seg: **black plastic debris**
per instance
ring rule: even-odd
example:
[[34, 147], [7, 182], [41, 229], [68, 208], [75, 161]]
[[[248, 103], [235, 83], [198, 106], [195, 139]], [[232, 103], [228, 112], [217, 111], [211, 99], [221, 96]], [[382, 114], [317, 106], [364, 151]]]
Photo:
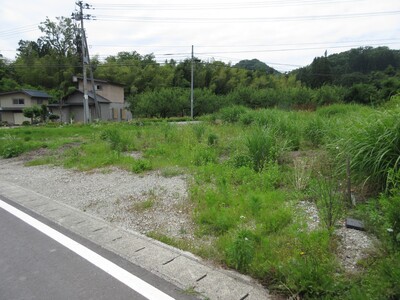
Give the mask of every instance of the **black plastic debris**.
[[346, 221], [346, 228], [354, 229], [356, 230], [365, 231], [364, 223], [362, 221], [355, 219], [351, 218], [347, 218]]

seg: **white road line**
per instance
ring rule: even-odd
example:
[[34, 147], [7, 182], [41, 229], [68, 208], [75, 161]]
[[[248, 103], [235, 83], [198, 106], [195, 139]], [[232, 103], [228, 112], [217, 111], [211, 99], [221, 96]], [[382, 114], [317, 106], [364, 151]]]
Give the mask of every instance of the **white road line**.
[[173, 298], [137, 277], [91, 250], [43, 223], [1, 200], [0, 201], [0, 207], [56, 241], [85, 259], [123, 283], [143, 296], [150, 300], [175, 300]]

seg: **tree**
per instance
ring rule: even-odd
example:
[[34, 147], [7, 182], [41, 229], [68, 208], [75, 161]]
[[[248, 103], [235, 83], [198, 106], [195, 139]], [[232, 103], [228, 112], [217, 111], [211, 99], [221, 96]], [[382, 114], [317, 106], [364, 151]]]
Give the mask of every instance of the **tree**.
[[311, 65], [311, 77], [310, 84], [312, 88], [318, 88], [325, 84], [328, 84], [332, 82], [332, 74], [330, 62], [326, 56], [322, 56], [324, 57], [315, 57]]
[[31, 119], [31, 123], [32, 125], [35, 121], [36, 123], [39, 117], [40, 118], [42, 114], [42, 109], [38, 106], [35, 105], [31, 107], [27, 107], [23, 109], [23, 114], [26, 118], [30, 118]]
[[64, 95], [72, 85], [71, 78], [73, 74], [77, 74], [79, 66], [79, 61], [78, 48], [75, 42], [75, 26], [70, 18], [58, 17], [56, 23], [48, 19], [40, 24], [39, 29], [45, 34], [36, 41], [27, 41], [21, 40], [19, 43], [17, 58], [14, 64], [15, 70], [15, 77], [21, 85], [30, 85], [36, 87], [40, 86], [49, 89], [60, 89]]
[[355, 84], [352, 86], [344, 97], [345, 102], [354, 102], [364, 104], [373, 104], [376, 102], [377, 98], [377, 90], [373, 85], [365, 84], [359, 83], [361, 84]]
[[15, 75], [14, 77], [13, 67], [12, 63], [5, 58], [0, 54], [0, 93], [18, 89], [19, 88], [19, 84], [15, 81]]
[[47, 106], [48, 105], [42, 104], [40, 108], [40, 116], [41, 122], [46, 122], [47, 119], [49, 115], [49, 112]]
[[40, 24], [39, 28], [45, 35], [38, 39], [38, 43], [45, 45], [54, 51], [60, 56], [66, 57], [77, 54], [77, 47], [75, 37], [76, 27], [70, 18], [60, 17], [55, 18], [59, 22], [57, 23], [52, 21], [47, 17], [45, 21]]

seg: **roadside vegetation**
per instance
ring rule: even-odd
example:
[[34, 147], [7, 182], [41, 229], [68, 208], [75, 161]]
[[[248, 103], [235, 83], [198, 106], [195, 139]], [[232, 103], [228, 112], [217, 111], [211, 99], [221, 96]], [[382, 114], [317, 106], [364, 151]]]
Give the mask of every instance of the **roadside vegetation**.
[[[196, 237], [209, 239], [211, 243], [202, 245], [167, 237], [153, 232], [151, 236], [252, 276], [276, 293], [310, 299], [395, 299], [400, 297], [400, 120], [399, 97], [393, 97], [392, 101], [379, 108], [347, 104], [337, 104], [319, 108], [315, 111], [285, 111], [277, 109], [251, 110], [242, 106], [227, 107], [214, 114], [203, 117], [202, 122], [184, 126], [164, 121], [136, 120], [130, 123], [91, 124], [86, 126], [78, 124], [61, 126], [52, 123], [42, 126], [31, 126], [0, 130], [0, 155], [9, 158], [34, 150], [40, 150], [43, 155], [27, 161], [27, 165], [51, 164], [82, 170], [89, 170], [113, 166], [137, 173], [159, 170], [166, 176], [190, 175], [190, 200], [195, 206], [192, 217], [197, 225]], [[347, 275], [336, 256], [339, 239], [334, 233], [337, 222], [347, 215], [363, 219], [368, 231], [378, 237], [380, 243], [365, 261], [359, 261], [360, 273]], [[304, 215], [297, 206], [300, 201], [312, 201], [318, 208], [322, 225], [316, 230], [308, 231]], [[350, 158], [352, 190], [360, 202], [354, 209], [346, 199], [346, 162]]]

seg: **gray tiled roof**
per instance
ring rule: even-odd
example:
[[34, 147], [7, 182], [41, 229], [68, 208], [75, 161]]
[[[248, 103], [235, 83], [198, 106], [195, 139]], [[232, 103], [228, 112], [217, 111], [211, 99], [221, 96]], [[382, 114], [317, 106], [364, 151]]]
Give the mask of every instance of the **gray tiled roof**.
[[36, 90], [23, 89], [22, 92], [29, 95], [30, 96], [36, 98], [50, 98], [52, 97], [45, 92]]
[[44, 98], [48, 99], [53, 97], [49, 95], [45, 92], [37, 90], [23, 89], [19, 90], [13, 91], [8, 92], [0, 93], [0, 95], [10, 95], [19, 93], [23, 93], [31, 97], [36, 98]]

